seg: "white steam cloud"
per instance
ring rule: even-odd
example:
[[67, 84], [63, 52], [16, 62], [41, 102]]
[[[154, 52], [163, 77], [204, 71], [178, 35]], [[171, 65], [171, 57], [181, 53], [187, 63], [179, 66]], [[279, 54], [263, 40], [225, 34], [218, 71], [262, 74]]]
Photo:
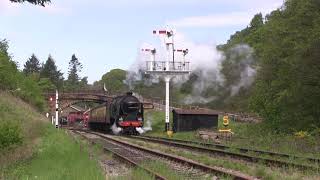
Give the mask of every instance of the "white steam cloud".
[[[238, 45], [231, 49], [227, 55], [217, 49], [215, 44], [197, 44], [187, 39], [183, 34], [176, 32], [175, 35], [175, 49], [189, 49], [189, 53], [186, 57], [186, 61], [190, 61], [191, 74], [198, 76], [194, 82], [193, 81], [192, 93], [184, 99], [184, 104], [201, 103], [207, 103], [217, 99], [217, 96], [205, 97], [203, 95], [208, 89], [218, 91], [218, 88], [224, 87], [223, 88], [230, 91], [229, 97], [237, 94], [241, 88], [250, 86], [254, 80], [256, 72], [255, 68], [252, 65], [254, 61], [252, 56], [253, 50], [247, 45]], [[142, 77], [146, 68], [146, 61], [150, 61], [152, 55], [148, 53], [141, 53], [139, 48], [139, 54], [136, 60], [129, 70], [126, 81], [127, 84], [132, 88], [135, 81], [142, 80]], [[221, 72], [222, 68], [222, 63], [228, 60], [235, 63], [233, 67], [236, 67], [236, 72], [240, 78], [236, 83], [226, 85], [226, 80], [224, 76]], [[189, 77], [183, 76], [173, 78], [173, 84], [177, 87], [179, 87], [189, 79]], [[164, 60], [165, 48], [160, 46], [157, 50], [156, 61]], [[147, 85], [158, 81], [160, 77], [153, 76], [150, 81], [144, 82]], [[182, 61], [183, 55], [179, 53], [175, 53], [175, 61]], [[145, 43], [146, 44], [142, 44], [141, 48], [154, 48], [150, 45]]]
[[[256, 69], [254, 69], [253, 62], [254, 64], [253, 53], [253, 49], [247, 45], [238, 45], [231, 49], [231, 53], [230, 60], [236, 62], [237, 62], [238, 68], [240, 72], [240, 79], [237, 83], [232, 85], [231, 88], [231, 96], [235, 95], [239, 92], [240, 88], [246, 88], [250, 86], [254, 81], [256, 73]], [[235, 60], [238, 58], [238, 61]]]
[[152, 125], [150, 119], [149, 119], [144, 123], [144, 127], [140, 128], [142, 127], [137, 127], [136, 129], [139, 133], [140, 134], [146, 133], [148, 131], [152, 131]]
[[117, 135], [118, 134], [122, 131], [122, 128], [118, 127], [117, 126], [115, 122], [111, 127], [111, 129], [113, 133], [113, 134]]

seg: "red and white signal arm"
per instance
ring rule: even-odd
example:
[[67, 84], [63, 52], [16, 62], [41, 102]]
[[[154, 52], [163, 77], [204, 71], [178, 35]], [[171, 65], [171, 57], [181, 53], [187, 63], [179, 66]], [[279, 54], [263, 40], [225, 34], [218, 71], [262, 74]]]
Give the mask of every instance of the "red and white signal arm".
[[158, 35], [166, 35], [169, 33], [165, 30], [160, 30], [156, 31], [158, 30], [153, 30], [153, 34]]

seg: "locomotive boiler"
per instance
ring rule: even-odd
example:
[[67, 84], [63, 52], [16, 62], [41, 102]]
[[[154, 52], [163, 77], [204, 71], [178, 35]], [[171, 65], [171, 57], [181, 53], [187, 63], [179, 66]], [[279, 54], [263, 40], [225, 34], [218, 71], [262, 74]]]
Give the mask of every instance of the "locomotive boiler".
[[134, 96], [133, 96], [131, 92], [126, 93], [128, 94], [122, 96], [118, 96], [112, 99], [112, 101], [106, 103], [95, 108], [91, 110], [88, 124], [90, 129], [96, 129], [106, 131], [112, 130], [115, 134], [119, 133], [128, 134], [137, 134], [137, 128], [143, 127], [144, 120], [143, 111], [143, 104]]

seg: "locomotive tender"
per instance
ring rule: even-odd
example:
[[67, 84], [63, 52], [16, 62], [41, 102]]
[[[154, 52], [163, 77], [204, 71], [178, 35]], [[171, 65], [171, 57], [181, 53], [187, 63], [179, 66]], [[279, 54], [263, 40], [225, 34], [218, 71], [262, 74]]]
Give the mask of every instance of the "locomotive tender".
[[114, 133], [120, 132], [124, 134], [137, 134], [136, 128], [140, 128], [143, 127], [144, 120], [143, 111], [143, 104], [134, 96], [129, 91], [126, 95], [114, 97], [111, 102], [106, 102], [106, 103], [95, 108], [91, 110], [89, 118], [89, 123], [88, 121], [89, 128], [97, 130], [109, 131], [112, 129]]

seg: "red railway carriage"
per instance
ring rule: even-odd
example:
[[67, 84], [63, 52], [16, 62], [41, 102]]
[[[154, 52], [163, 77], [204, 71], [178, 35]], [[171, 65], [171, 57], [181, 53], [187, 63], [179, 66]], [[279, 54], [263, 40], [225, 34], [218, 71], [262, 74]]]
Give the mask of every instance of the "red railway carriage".
[[80, 112], [70, 112], [67, 117], [68, 123], [69, 126], [76, 125], [76, 124], [79, 125], [84, 125], [82, 126], [87, 127], [89, 117], [88, 113], [84, 113], [83, 111], [78, 111]]
[[84, 127], [88, 127], [89, 115], [88, 113], [83, 113], [83, 115]]

